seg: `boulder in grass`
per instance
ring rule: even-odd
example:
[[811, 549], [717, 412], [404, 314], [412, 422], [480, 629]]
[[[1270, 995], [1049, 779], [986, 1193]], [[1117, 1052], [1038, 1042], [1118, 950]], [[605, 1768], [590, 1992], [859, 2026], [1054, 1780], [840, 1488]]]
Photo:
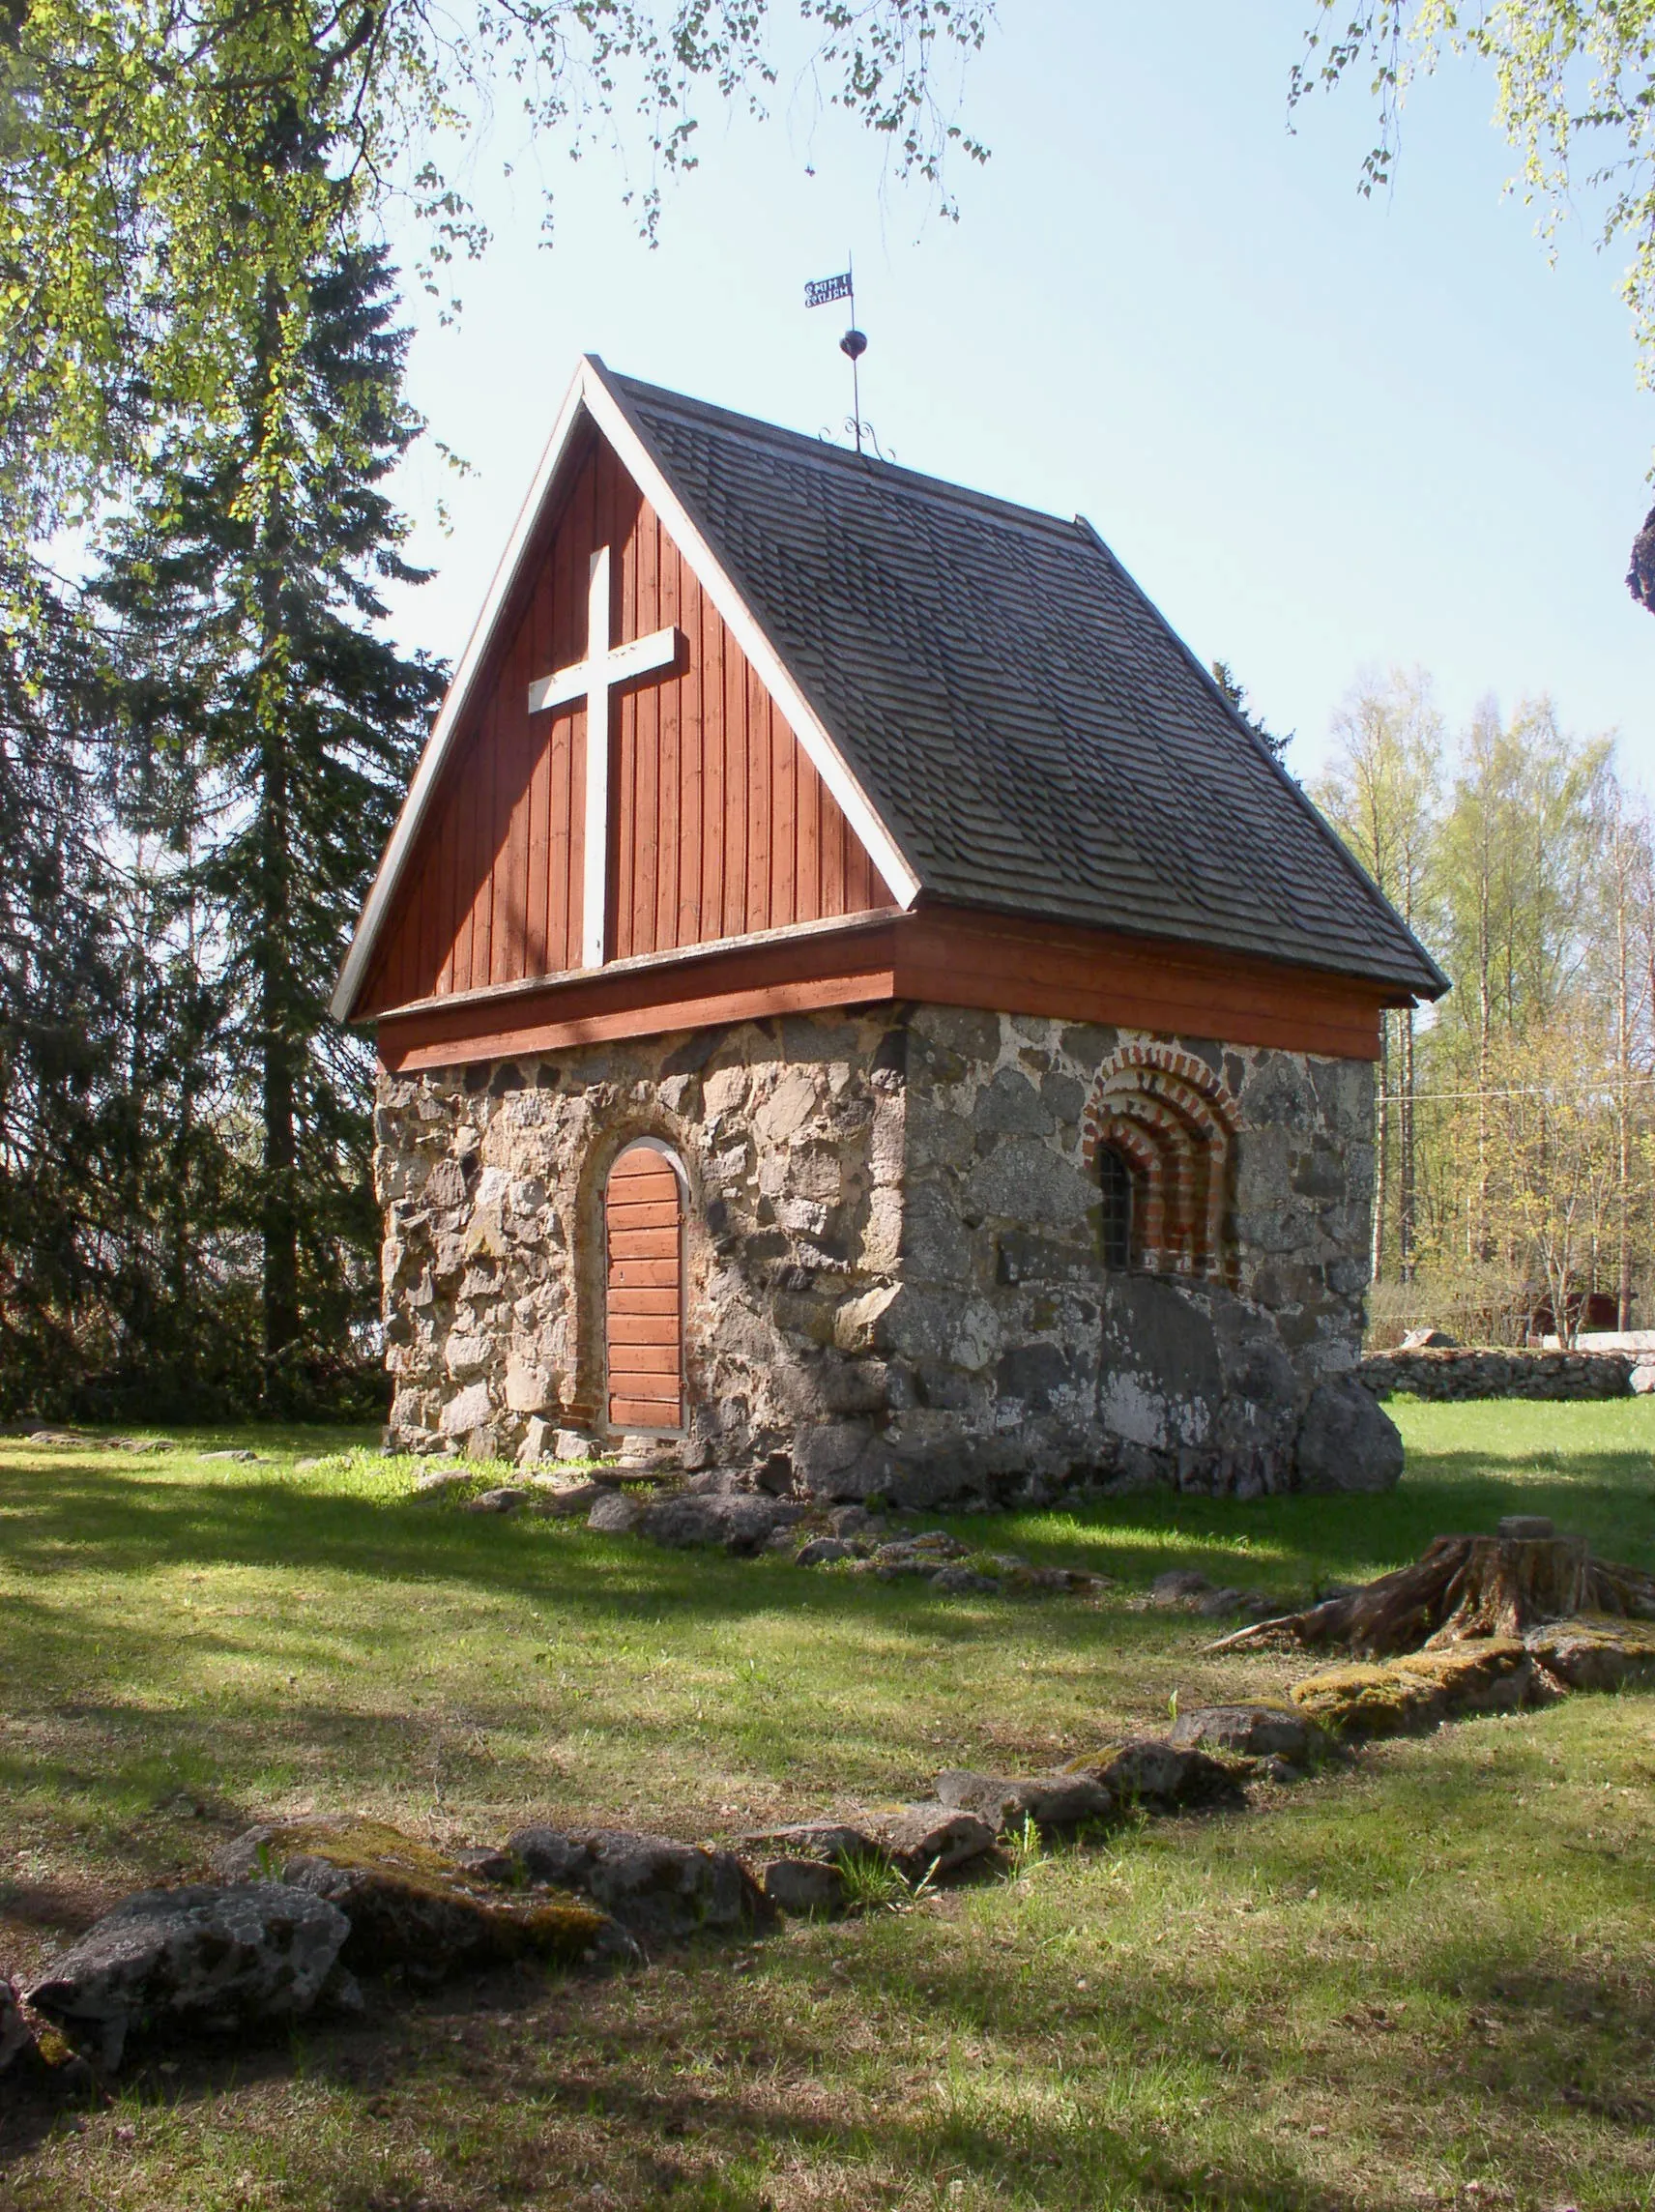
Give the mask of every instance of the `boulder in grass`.
[[1110, 1789], [1087, 1775], [1060, 1774], [1017, 1779], [954, 1768], [937, 1776], [937, 1791], [939, 1802], [976, 1814], [999, 1836], [1019, 1833], [1030, 1819], [1043, 1832], [1070, 1829], [1108, 1819], [1116, 1809], [1116, 1798]]
[[1300, 1490], [1318, 1493], [1378, 1493], [1393, 1489], [1403, 1476], [1405, 1453], [1400, 1432], [1377, 1398], [1350, 1374], [1325, 1380], [1313, 1391], [1299, 1428], [1295, 1457], [1296, 1485]]
[[16, 1989], [9, 1979], [0, 1975], [0, 2076], [27, 2070], [32, 2062], [39, 2062], [34, 2034], [22, 2013]]
[[1231, 1769], [1205, 1752], [1156, 1739], [1137, 1739], [1087, 1754], [1069, 1763], [1064, 1772], [1089, 1775], [1108, 1790], [1121, 1808], [1136, 1806], [1161, 1813], [1237, 1807], [1245, 1803], [1244, 1790]]
[[737, 1839], [743, 1847], [778, 1848], [791, 1858], [829, 1864], [881, 1856], [878, 1845], [867, 1829], [841, 1821], [822, 1820], [788, 1824], [777, 1828], [751, 1833]]
[[551, 1883], [582, 1892], [632, 1934], [656, 1941], [681, 1939], [704, 1932], [730, 1934], [769, 1923], [770, 1905], [731, 1850], [710, 1850], [659, 1836], [614, 1830], [561, 1830], [547, 1826], [528, 1826], [513, 1833], [506, 1847], [532, 1883]]
[[638, 1532], [662, 1545], [674, 1548], [720, 1546], [735, 1556], [749, 1556], [762, 1550], [778, 1532], [792, 1529], [804, 1516], [805, 1506], [767, 1496], [739, 1493], [722, 1495], [681, 1495], [664, 1499], [644, 1507], [636, 1524]]
[[865, 1556], [867, 1547], [849, 1538], [819, 1536], [804, 1543], [795, 1556], [795, 1564], [805, 1567], [832, 1564]]
[[441, 1502], [445, 1499], [471, 1491], [475, 1486], [476, 1477], [471, 1473], [452, 1468], [444, 1468], [425, 1472], [416, 1478], [410, 1495], [417, 1500]]
[[466, 1501], [463, 1510], [474, 1513], [507, 1514], [519, 1510], [528, 1500], [530, 1494], [526, 1488], [514, 1485], [503, 1485], [487, 1489]]
[[630, 1957], [633, 1947], [612, 1919], [582, 1897], [536, 1898], [503, 1894], [480, 1871], [383, 1822], [350, 1817], [257, 1826], [215, 1855], [215, 1871], [232, 1877], [264, 1872], [336, 1906], [349, 1921], [343, 1963], [355, 1970], [372, 1972], [399, 1966], [431, 1981], [452, 1971], [532, 1956], [571, 1964], [608, 1956]]
[[644, 1509], [640, 1501], [617, 1488], [605, 1491], [593, 1503], [587, 1517], [587, 1527], [594, 1531], [610, 1534], [631, 1533], [636, 1528]]
[[948, 1565], [928, 1575], [928, 1587], [944, 1595], [999, 1595], [1003, 1586], [998, 1579], [983, 1574], [966, 1566]]
[[1419, 1732], [1465, 1714], [1514, 1711], [1547, 1694], [1528, 1650], [1517, 1638], [1474, 1638], [1435, 1650], [1414, 1652], [1385, 1664], [1352, 1663], [1320, 1672], [1293, 1684], [1291, 1695], [1298, 1708], [1334, 1734], [1354, 1738]]
[[776, 1908], [794, 1917], [831, 1915], [844, 1909], [846, 1882], [839, 1866], [808, 1858], [784, 1858], [770, 1862], [764, 1871], [762, 1885], [766, 1896]]
[[547, 1477], [531, 1478], [535, 1494], [534, 1508], [538, 1513], [558, 1518], [586, 1517], [597, 1503], [614, 1494], [604, 1486], [589, 1482], [571, 1486], [559, 1483]]
[[1301, 1767], [1308, 1763], [1323, 1739], [1321, 1732], [1304, 1712], [1287, 1704], [1256, 1703], [1201, 1707], [1180, 1712], [1170, 1733], [1169, 1742], [1176, 1749], [1201, 1749], [1257, 1759], [1278, 1758]]
[[1549, 1676], [1565, 1688], [1576, 1690], [1614, 1690], [1627, 1683], [1642, 1684], [1655, 1680], [1655, 1634], [1648, 1625], [1605, 1615], [1583, 1615], [1544, 1624], [1529, 1630], [1523, 1640], [1527, 1650]]
[[1193, 1569], [1173, 1569], [1160, 1574], [1151, 1583], [1148, 1595], [1151, 1605], [1160, 1609], [1187, 1609], [1210, 1592], [1213, 1586], [1208, 1578]]
[[135, 2030], [153, 2028], [222, 2034], [300, 2019], [325, 2001], [352, 2007], [361, 2001], [353, 1979], [340, 1964], [351, 1923], [336, 1906], [299, 1887], [267, 1880], [138, 1892], [101, 1919], [50, 1965], [28, 1994], [29, 2002], [58, 2026], [71, 2044], [93, 2053], [108, 2070], [118, 2066], [128, 2036]]
[[996, 1831], [976, 1813], [938, 1802], [906, 1805], [867, 1816], [863, 1822], [877, 1850], [910, 1880], [949, 1874], [993, 1850]]

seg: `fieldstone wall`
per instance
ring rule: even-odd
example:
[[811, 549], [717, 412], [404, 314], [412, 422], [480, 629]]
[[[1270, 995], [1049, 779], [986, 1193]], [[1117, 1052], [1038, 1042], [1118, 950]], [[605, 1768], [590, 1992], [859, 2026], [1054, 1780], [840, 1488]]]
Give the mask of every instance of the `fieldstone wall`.
[[900, 1038], [888, 1019], [828, 1016], [587, 1048], [527, 1064], [504, 1063], [413, 1078], [380, 1075], [375, 1175], [388, 1227], [383, 1258], [389, 1361], [395, 1382], [390, 1441], [420, 1452], [464, 1446], [479, 1456], [547, 1449], [558, 1428], [595, 1429], [602, 1412], [602, 1189], [610, 1164], [636, 1137], [653, 1135], [675, 1150], [689, 1180], [685, 1261], [687, 1432], [677, 1454], [687, 1468], [753, 1465], [790, 1448], [800, 1424], [884, 1412], [884, 1366], [867, 1355], [869, 1323], [894, 1290], [898, 1261], [905, 1099]]
[[1220, 1252], [1174, 1272], [1105, 1268], [1093, 1142], [1100, 1084], [1149, 1041], [1099, 1027], [921, 1006], [742, 1025], [433, 1076], [381, 1078], [377, 1130], [394, 1444], [535, 1457], [563, 1430], [598, 1428], [603, 1406], [601, 1189], [611, 1161], [640, 1134], [672, 1146], [689, 1182], [686, 1269], [688, 1431], [671, 1449], [687, 1469], [733, 1468], [837, 1499], [883, 1496], [913, 1504], [1162, 1483], [1234, 1495], [1395, 1480], [1401, 1447], [1373, 1396], [1356, 1387], [1372, 1176], [1372, 1069], [1367, 1064], [1193, 1040], [1150, 1049], [1200, 1074], [1224, 1120], [1226, 1186], [1205, 1211], [1222, 1222]]
[[1378, 1396], [1399, 1393], [1434, 1400], [1518, 1398], [1548, 1400], [1591, 1400], [1622, 1396], [1632, 1391], [1640, 1358], [1636, 1353], [1501, 1349], [1441, 1348], [1374, 1354], [1363, 1360], [1356, 1371], [1359, 1382]]
[[[1299, 1469], [1296, 1449], [1308, 1405], [1318, 1386], [1348, 1378], [1359, 1353], [1372, 1180], [1372, 1069], [1366, 1064], [1180, 1038], [1176, 1050], [1211, 1069], [1232, 1106], [1236, 1131], [1220, 1275], [1112, 1272], [1101, 1265], [1098, 1187], [1086, 1147], [1087, 1111], [1103, 1073], [1137, 1037], [1110, 1028], [921, 1006], [912, 1013], [909, 1043], [902, 1281], [874, 1331], [901, 1394], [886, 1432], [869, 1446], [869, 1478], [902, 1493], [945, 1495], [961, 1484], [988, 1491], [1152, 1484], [1247, 1496], [1327, 1479], [1325, 1467]], [[881, 1474], [882, 1448], [897, 1472]]]

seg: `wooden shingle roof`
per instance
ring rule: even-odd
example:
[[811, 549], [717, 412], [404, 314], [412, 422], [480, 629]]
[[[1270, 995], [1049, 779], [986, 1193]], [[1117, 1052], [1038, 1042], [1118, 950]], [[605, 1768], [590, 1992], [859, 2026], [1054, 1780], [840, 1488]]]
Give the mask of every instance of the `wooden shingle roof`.
[[1441, 972], [1089, 524], [1063, 521], [608, 372], [610, 388], [851, 769], [925, 892], [958, 903], [1212, 946], [1379, 980], [1430, 999], [1448, 987]]

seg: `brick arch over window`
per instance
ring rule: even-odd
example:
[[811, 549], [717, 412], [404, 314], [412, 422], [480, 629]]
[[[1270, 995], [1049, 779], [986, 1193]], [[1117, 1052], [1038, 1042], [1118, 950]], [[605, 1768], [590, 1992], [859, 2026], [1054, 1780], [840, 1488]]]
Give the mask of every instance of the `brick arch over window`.
[[1083, 1158], [1095, 1171], [1098, 1150], [1108, 1148], [1126, 1161], [1135, 1176], [1134, 1263], [1148, 1270], [1213, 1277], [1226, 1274], [1226, 1218], [1232, 1190], [1234, 1138], [1239, 1125], [1237, 1101], [1206, 1063], [1175, 1047], [1152, 1043], [1122, 1045], [1104, 1064], [1094, 1084], [1083, 1121]]

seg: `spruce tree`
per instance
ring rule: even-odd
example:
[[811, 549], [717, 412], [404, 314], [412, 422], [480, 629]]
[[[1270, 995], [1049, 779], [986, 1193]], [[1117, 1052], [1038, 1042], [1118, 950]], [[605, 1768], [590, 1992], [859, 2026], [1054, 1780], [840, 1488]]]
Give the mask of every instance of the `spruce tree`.
[[234, 422], [192, 427], [171, 439], [136, 509], [112, 533], [96, 595], [109, 615], [120, 684], [128, 827], [165, 854], [156, 879], [175, 948], [189, 941], [191, 1052], [218, 1067], [217, 1113], [240, 1163], [232, 1215], [258, 1246], [262, 1404], [272, 1412], [303, 1407], [308, 1371], [349, 1350], [349, 1330], [370, 1305], [377, 1226], [370, 1185], [369, 1056], [326, 1011], [334, 978], [443, 682], [427, 657], [405, 655], [382, 635], [384, 581], [418, 579], [401, 555], [407, 527], [387, 494], [386, 479], [421, 426], [401, 396], [407, 335], [393, 328], [394, 283], [383, 250], [353, 244], [295, 284], [267, 276]]
[[123, 1031], [120, 946], [109, 926], [113, 885], [97, 834], [97, 791], [80, 727], [90, 663], [72, 593], [34, 561], [14, 554], [0, 559], [0, 1412], [60, 1412], [69, 1409], [79, 1372], [108, 1350], [110, 1303], [122, 1248], [115, 1216], [131, 1159], [131, 1131], [120, 1081]]

